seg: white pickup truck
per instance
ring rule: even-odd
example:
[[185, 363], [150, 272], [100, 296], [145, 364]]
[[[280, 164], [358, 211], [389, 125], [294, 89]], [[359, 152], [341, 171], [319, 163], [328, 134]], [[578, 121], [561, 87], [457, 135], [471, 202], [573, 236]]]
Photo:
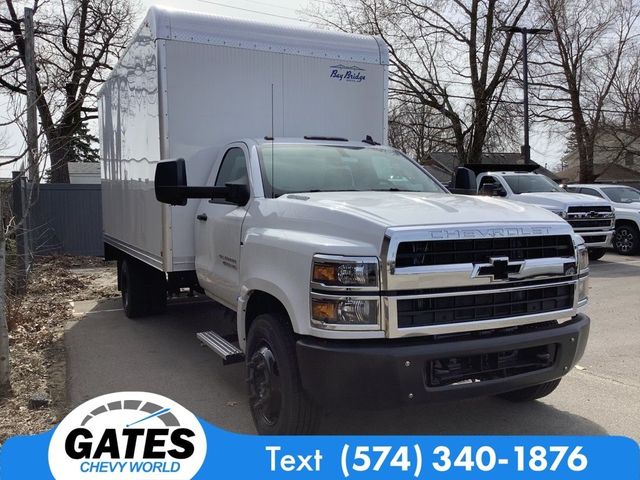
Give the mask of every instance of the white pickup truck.
[[168, 292], [199, 291], [235, 312], [236, 338], [222, 336], [215, 322], [197, 337], [227, 363], [246, 362], [250, 409], [259, 434], [313, 433], [322, 409], [337, 405], [361, 408], [458, 399], [478, 395], [500, 395], [514, 401], [532, 400], [551, 393], [584, 353], [591, 321], [583, 312], [588, 296], [588, 256], [584, 242], [561, 217], [541, 208], [491, 198], [452, 195], [416, 163], [398, 151], [373, 141], [386, 139], [387, 51], [379, 38], [272, 26], [153, 8], [100, 94], [105, 258], [118, 260], [118, 278], [126, 314], [135, 317], [164, 310]]
[[615, 235], [613, 241], [613, 246], [620, 255], [632, 255], [640, 253], [640, 191], [632, 187], [616, 184], [572, 184], [564, 187], [567, 191], [601, 198], [611, 202], [615, 209], [616, 220], [615, 223]]
[[615, 209], [608, 200], [592, 196], [568, 192], [543, 174], [532, 173], [538, 166], [534, 164], [528, 165], [496, 165], [477, 164], [466, 165], [456, 170], [454, 180], [454, 191], [468, 189], [481, 194], [501, 197], [510, 200], [538, 206], [554, 212], [569, 223], [577, 233], [583, 237], [589, 250], [590, 260], [599, 260], [605, 253], [607, 248], [611, 246], [615, 225]]

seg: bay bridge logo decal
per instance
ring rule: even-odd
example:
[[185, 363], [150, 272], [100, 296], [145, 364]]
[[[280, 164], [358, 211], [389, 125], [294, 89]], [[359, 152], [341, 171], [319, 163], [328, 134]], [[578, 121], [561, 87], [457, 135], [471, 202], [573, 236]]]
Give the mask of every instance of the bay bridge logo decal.
[[363, 82], [366, 78], [366, 70], [357, 66], [348, 66], [340, 64], [338, 65], [330, 66], [330, 77], [339, 81], [355, 82], [358, 83]]
[[56, 480], [102, 479], [180, 480], [193, 478], [204, 463], [207, 447], [205, 433], [197, 418], [181, 405], [163, 396], [144, 392], [119, 392], [98, 397], [84, 403], [72, 411], [57, 427], [50, 442], [48, 456], [51, 471]]

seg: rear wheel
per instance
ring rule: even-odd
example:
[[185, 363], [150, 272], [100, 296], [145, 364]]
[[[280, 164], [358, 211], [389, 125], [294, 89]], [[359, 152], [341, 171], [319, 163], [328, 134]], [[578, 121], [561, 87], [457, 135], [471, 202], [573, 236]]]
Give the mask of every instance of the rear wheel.
[[258, 434], [275, 435], [308, 434], [316, 432], [320, 410], [312, 403], [303, 390], [299, 374], [295, 349], [295, 336], [286, 318], [275, 314], [264, 314], [257, 317], [251, 325], [247, 340], [247, 366], [250, 409]]
[[623, 255], [632, 255], [638, 252], [640, 248], [640, 232], [636, 226], [627, 224], [624, 224], [617, 227], [615, 232], [613, 244], [618, 254]]
[[561, 379], [557, 379], [552, 381], [501, 394], [498, 396], [500, 397], [513, 402], [523, 402], [532, 401], [546, 396], [553, 392], [557, 388], [560, 383]]
[[129, 259], [125, 259], [121, 261], [120, 270], [120, 285], [123, 309], [128, 318], [136, 318], [155, 313], [160, 313], [166, 309], [166, 282], [164, 273], [135, 260]]
[[589, 248], [588, 251], [589, 260], [594, 261], [601, 259], [605, 254], [607, 249], [602, 248]]

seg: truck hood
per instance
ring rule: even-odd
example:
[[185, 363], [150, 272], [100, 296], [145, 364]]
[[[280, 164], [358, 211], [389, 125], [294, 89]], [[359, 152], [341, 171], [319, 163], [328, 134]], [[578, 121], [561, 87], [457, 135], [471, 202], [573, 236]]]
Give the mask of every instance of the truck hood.
[[570, 206], [594, 206], [611, 205], [606, 200], [597, 198], [593, 196], [582, 194], [566, 192], [546, 192], [542, 193], [526, 193], [515, 195], [510, 199], [524, 203], [536, 205], [551, 210], [564, 210]]
[[347, 215], [355, 219], [366, 220], [384, 227], [478, 223], [544, 222], [549, 223], [563, 222], [557, 215], [539, 208], [498, 198], [475, 196], [414, 192], [321, 192], [287, 195], [279, 198], [286, 203], [304, 204], [308, 207], [316, 207], [305, 211], [309, 215], [320, 215], [323, 222], [328, 222], [332, 214], [338, 217]]

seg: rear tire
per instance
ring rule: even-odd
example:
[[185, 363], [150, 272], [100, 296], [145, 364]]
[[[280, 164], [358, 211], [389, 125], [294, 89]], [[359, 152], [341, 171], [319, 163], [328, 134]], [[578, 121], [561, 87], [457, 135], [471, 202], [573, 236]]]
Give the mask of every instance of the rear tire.
[[560, 383], [561, 379], [557, 379], [552, 381], [537, 385], [532, 386], [498, 395], [501, 398], [514, 402], [523, 402], [532, 401], [546, 396], [552, 393], [557, 388]]
[[632, 255], [636, 253], [640, 250], [640, 233], [637, 226], [626, 224], [622, 224], [616, 228], [613, 244], [618, 254], [623, 255]]
[[317, 430], [320, 410], [306, 395], [302, 386], [298, 369], [295, 345], [295, 337], [287, 318], [277, 314], [262, 314], [255, 319], [250, 328], [247, 340], [247, 367], [250, 409], [257, 432], [264, 435], [312, 434]]
[[588, 252], [589, 260], [591, 261], [595, 261], [599, 260], [604, 256], [606, 252], [606, 248], [588, 248]]
[[162, 313], [166, 308], [167, 295], [166, 288], [166, 281], [164, 273], [135, 260], [131, 259], [125, 259], [121, 261], [120, 276], [120, 284], [123, 308], [128, 318], [138, 318], [149, 314], [158, 313]]

